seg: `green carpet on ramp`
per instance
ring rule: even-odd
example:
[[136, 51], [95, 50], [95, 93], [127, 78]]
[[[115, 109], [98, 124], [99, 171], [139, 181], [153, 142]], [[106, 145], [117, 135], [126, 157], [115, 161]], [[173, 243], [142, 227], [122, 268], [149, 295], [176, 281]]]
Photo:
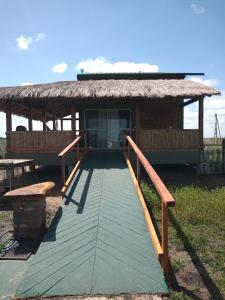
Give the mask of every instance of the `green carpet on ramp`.
[[125, 163], [121, 152], [117, 151], [111, 152], [99, 152], [89, 152], [80, 170], [71, 185], [65, 198], [65, 203], [60, 207], [35, 256], [17, 291], [16, 296], [24, 297], [96, 294], [147, 293], [153, 294], [158, 293], [167, 293], [167, 288], [160, 265], [155, 254], [145, 221], [141, 205], [130, 177], [129, 171]]

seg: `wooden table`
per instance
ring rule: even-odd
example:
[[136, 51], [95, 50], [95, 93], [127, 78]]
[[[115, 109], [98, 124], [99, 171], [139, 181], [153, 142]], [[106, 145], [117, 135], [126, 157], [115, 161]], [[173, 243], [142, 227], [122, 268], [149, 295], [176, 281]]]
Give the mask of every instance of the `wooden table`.
[[[21, 176], [22, 183], [24, 179], [25, 167], [28, 166], [32, 166], [34, 160], [32, 159], [0, 159], [0, 170], [2, 170], [6, 172], [6, 178], [3, 178], [3, 182], [4, 188], [9, 188], [9, 190], [11, 190], [13, 186], [14, 186], [19, 183], [19, 176], [20, 178]], [[18, 178], [15, 178], [15, 169], [19, 170], [17, 171], [21, 170], [20, 176], [19, 175]]]

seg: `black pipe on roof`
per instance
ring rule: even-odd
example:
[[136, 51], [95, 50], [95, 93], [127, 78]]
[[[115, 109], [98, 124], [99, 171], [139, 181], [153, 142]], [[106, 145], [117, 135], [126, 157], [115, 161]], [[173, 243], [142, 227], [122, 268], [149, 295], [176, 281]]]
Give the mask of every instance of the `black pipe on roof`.
[[81, 74], [77, 74], [77, 79], [78, 81], [89, 80], [108, 80], [112, 79], [117, 80], [123, 80], [121, 79], [128, 80], [137, 80], [158, 79], [183, 79], [187, 76], [203, 76], [206, 74], [202, 73], [164, 73], [160, 72], [154, 73], [143, 73], [139, 72], [141, 73], [95, 73]]

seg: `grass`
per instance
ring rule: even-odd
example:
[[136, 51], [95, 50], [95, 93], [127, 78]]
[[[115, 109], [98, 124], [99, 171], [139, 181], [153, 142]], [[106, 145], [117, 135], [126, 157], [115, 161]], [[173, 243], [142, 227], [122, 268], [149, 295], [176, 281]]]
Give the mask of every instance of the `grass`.
[[6, 139], [1, 137], [0, 138], [0, 159], [5, 157], [6, 145]]
[[[176, 206], [170, 210], [170, 223], [169, 230], [170, 248], [175, 247], [177, 251], [186, 251], [190, 254], [191, 258], [197, 269], [201, 273], [201, 276], [213, 299], [220, 299], [221, 293], [225, 298], [225, 187], [209, 190], [205, 188], [201, 188], [196, 186], [182, 186], [180, 187], [168, 187], [176, 200]], [[147, 201], [151, 206], [157, 222], [160, 220], [160, 202], [156, 193], [146, 182], [142, 182], [142, 187], [143, 193]], [[191, 299], [181, 291], [175, 291], [171, 290], [171, 299]], [[182, 262], [178, 260], [171, 260], [171, 266], [174, 274], [182, 268]]]

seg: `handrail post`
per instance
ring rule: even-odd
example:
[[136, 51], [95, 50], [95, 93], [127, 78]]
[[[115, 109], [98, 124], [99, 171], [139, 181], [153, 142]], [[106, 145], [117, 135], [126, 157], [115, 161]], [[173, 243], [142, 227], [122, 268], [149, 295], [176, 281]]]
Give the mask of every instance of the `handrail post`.
[[61, 158], [61, 175], [62, 185], [66, 184], [65, 183], [65, 158], [63, 155]]
[[88, 133], [84, 132], [84, 143], [85, 153], [87, 150], [87, 134]]
[[162, 201], [162, 230], [161, 234], [162, 240], [162, 246], [163, 254], [162, 263], [164, 274], [167, 275], [169, 270], [168, 259], [168, 208], [166, 204]]
[[126, 153], [126, 136], [124, 132], [123, 139], [123, 150], [125, 156]]
[[77, 161], [79, 161], [80, 155], [80, 154], [79, 141], [77, 144], [77, 150], [76, 148], [77, 152]]
[[127, 155], [130, 161], [130, 152], [131, 148], [130, 150], [130, 144], [128, 142], [127, 147]]
[[141, 174], [141, 170], [140, 161], [138, 157], [139, 156], [136, 157], [137, 159], [136, 163], [137, 162], [136, 168], [137, 166], [136, 175], [137, 181], [140, 186]]

